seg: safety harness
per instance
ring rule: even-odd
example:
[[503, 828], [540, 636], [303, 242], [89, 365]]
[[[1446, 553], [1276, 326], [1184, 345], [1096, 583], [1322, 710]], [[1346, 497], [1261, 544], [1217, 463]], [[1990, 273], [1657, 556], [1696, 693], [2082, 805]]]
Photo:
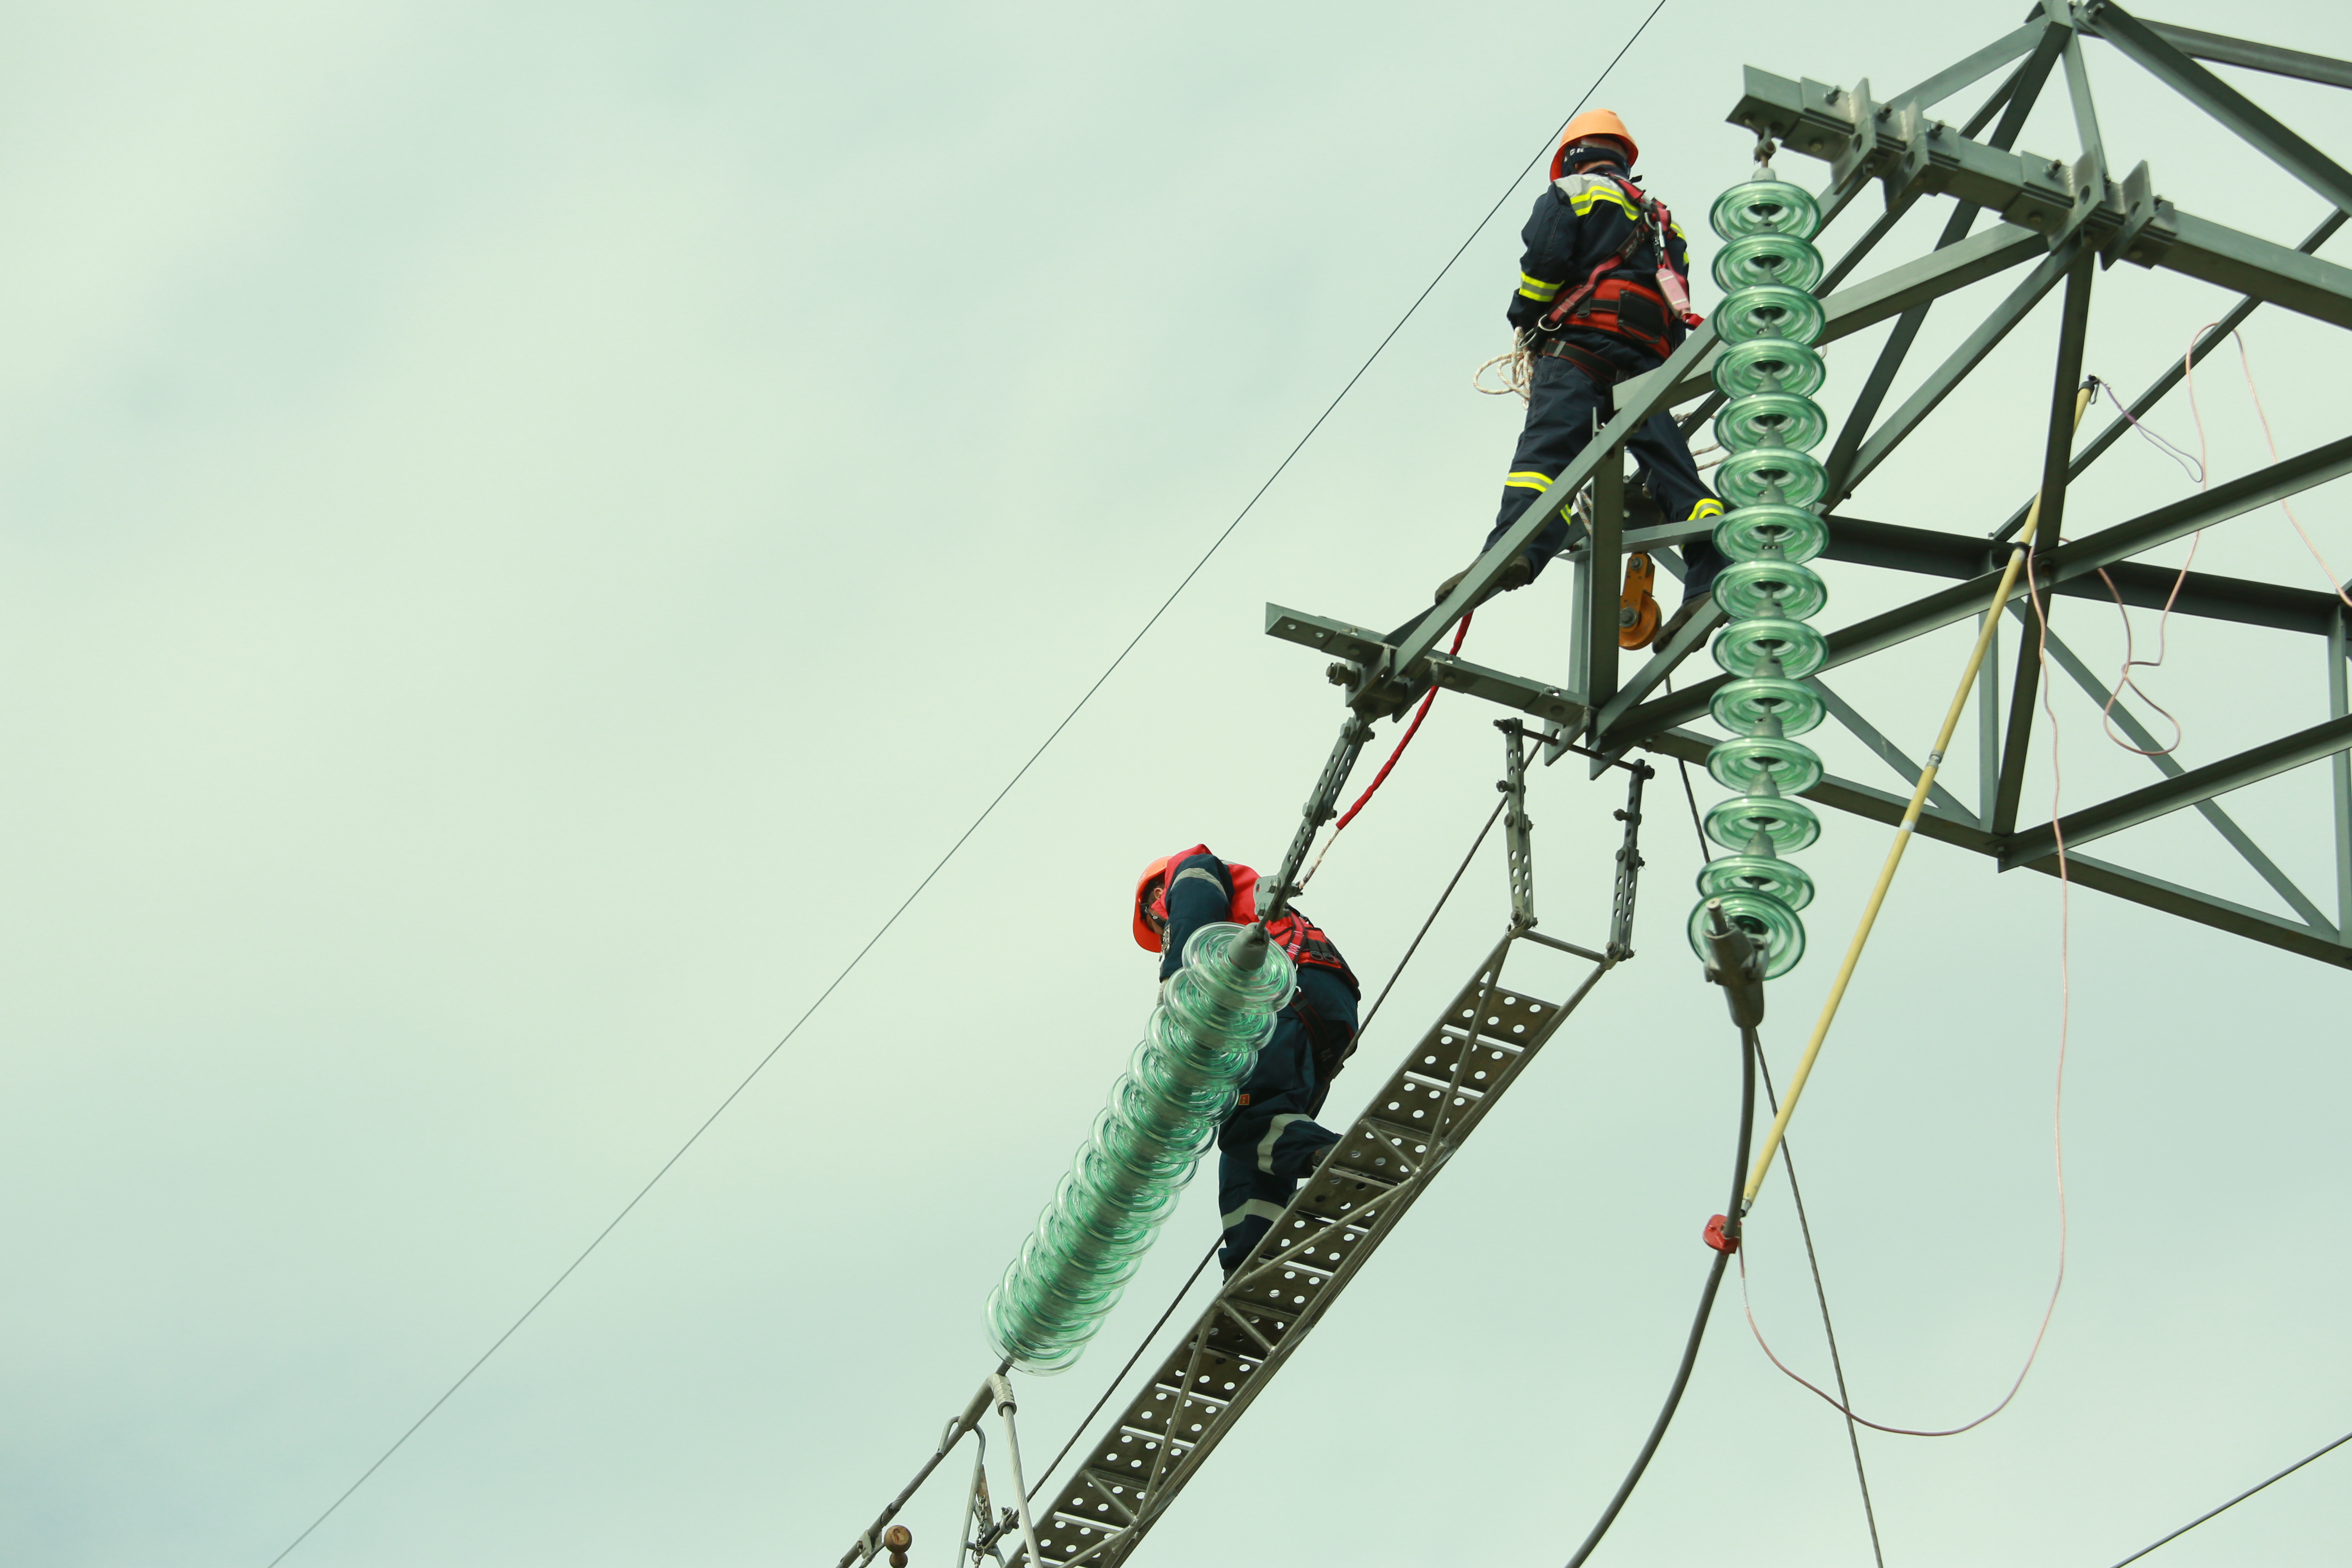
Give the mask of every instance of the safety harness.
[[[1297, 963], [1313, 964], [1337, 971], [1351, 990], [1360, 993], [1360, 984], [1339, 952], [1324, 932], [1293, 910], [1265, 923], [1268, 936]], [[1256, 898], [1257, 873], [1251, 867], [1230, 861], [1223, 863], [1234, 888], [1229, 900], [1228, 918], [1237, 923], [1248, 923], [1258, 919]], [[1150, 889], [1146, 909], [1164, 923], [1167, 919], [1167, 876], [1165, 872]], [[1164, 864], [1169, 872], [1194, 856], [1211, 853], [1205, 845], [1198, 845], [1170, 857]]]
[[[1628, 197], [1636, 215], [1630, 233], [1616, 251], [1595, 266], [1584, 282], [1559, 297], [1541, 321], [1542, 329], [1553, 332], [1569, 324], [1611, 333], [1638, 343], [1664, 358], [1675, 347], [1668, 337], [1670, 314], [1693, 328], [1704, 320], [1692, 310], [1685, 279], [1672, 265], [1667, 241], [1674, 229], [1668, 206], [1621, 176], [1601, 173]], [[1606, 275], [1626, 265], [1646, 239], [1654, 246], [1656, 289]]]

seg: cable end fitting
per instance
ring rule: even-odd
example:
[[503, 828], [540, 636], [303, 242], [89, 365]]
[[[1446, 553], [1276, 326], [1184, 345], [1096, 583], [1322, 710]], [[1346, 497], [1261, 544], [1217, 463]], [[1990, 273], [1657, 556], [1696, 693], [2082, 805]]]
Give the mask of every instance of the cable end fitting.
[[1753, 941], [1748, 932], [1730, 923], [1718, 899], [1709, 899], [1705, 906], [1710, 926], [1706, 934], [1712, 953], [1705, 970], [1708, 980], [1725, 988], [1727, 1004], [1735, 1025], [1743, 1029], [1758, 1028], [1765, 1016], [1763, 974], [1765, 952], [1761, 944]]
[[1704, 1237], [1706, 1245], [1717, 1252], [1728, 1255], [1737, 1252], [1739, 1245], [1739, 1222], [1718, 1213], [1712, 1216], [1705, 1227]]

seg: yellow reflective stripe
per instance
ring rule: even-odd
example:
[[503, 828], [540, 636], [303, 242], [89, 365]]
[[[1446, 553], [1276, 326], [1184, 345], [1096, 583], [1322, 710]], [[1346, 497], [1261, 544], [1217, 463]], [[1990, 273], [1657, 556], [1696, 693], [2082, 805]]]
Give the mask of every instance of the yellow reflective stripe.
[[1687, 521], [1696, 521], [1706, 518], [1723, 516], [1725, 509], [1718, 500], [1708, 499], [1700, 501], [1695, 505]]
[[1539, 302], [1548, 302], [1558, 295], [1564, 283], [1540, 279], [1522, 271], [1520, 275], [1522, 286], [1517, 291], [1520, 296]]
[[1640, 212], [1622, 194], [1612, 188], [1602, 188], [1587, 191], [1570, 197], [1572, 209], [1579, 216], [1587, 216], [1595, 201], [1608, 201], [1619, 207], [1630, 217], [1639, 218]]
[[1525, 488], [1539, 492], [1547, 490], [1551, 481], [1551, 477], [1539, 471], [1517, 471], [1507, 476], [1506, 488]]

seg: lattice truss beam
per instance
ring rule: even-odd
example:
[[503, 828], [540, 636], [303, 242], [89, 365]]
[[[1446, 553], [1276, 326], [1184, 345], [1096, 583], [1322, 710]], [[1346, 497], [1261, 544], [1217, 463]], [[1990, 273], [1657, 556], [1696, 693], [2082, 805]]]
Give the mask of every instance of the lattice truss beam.
[[[2264, 304], [2331, 330], [2352, 327], [2352, 270], [2315, 255], [2352, 213], [2352, 174], [2198, 62], [2201, 59], [2352, 89], [2352, 63], [2140, 20], [2107, 0], [2045, 0], [2023, 26], [1883, 103], [1865, 81], [1847, 89], [1749, 69], [1730, 121], [1829, 165], [1825, 222], [1877, 182], [1886, 207], [1816, 287], [1828, 314], [1822, 343], [1893, 322], [1827, 455], [1830, 560], [1953, 583], [1834, 630], [1816, 686], [1837, 721], [1908, 785], [1918, 767], [1833, 689], [1836, 670], [1984, 613], [2024, 505], [1984, 535], [1966, 535], [1872, 520], [1846, 510], [1855, 492], [2047, 295], [2061, 296], [2042, 465], [2042, 542], [2061, 539], [2067, 489], [2130, 428], [2120, 417], [2077, 448], [2072, 422], [2095, 277], [2120, 262], [2192, 277], [2241, 296], [2191, 352], [2200, 360]], [[1978, 808], [1937, 786], [1918, 831], [2013, 868], [2055, 874], [2060, 835], [2076, 883], [2286, 950], [2352, 968], [2352, 712], [2347, 698], [2347, 614], [2336, 595], [2308, 586], [2202, 573], [2178, 575], [2137, 557], [2352, 473], [2352, 432], [2197, 495], [2036, 551], [2035, 578], [2047, 601], [2105, 598], [2287, 634], [2270, 673], [2279, 689], [2325, 683], [2326, 721], [2197, 766], [2154, 755], [2155, 781], [2038, 824], [2020, 817], [2040, 698], [2040, 660], [2021, 656], [2004, 690], [1995, 663], [1980, 678]], [[1720, 345], [1711, 324], [1696, 330], [1661, 369], [1617, 389], [1617, 416], [1438, 605], [1395, 645], [1354, 625], [1269, 605], [1268, 634], [1330, 652], [1350, 710], [1278, 887], [1295, 880], [1297, 856], [1331, 807], [1371, 720], [1395, 711], [1429, 680], [1543, 720], [1553, 762], [1576, 740], [1609, 757], [1636, 747], [1704, 762], [1710, 740], [1682, 727], [1705, 714], [1721, 677], [1661, 693], [1664, 680], [1714, 629], [1701, 616], [1637, 666], [1621, 668], [1615, 601], [1625, 551], [1648, 550], [1679, 571], [1672, 548], [1711, 526], [1667, 523], [1622, 481], [1625, 438], [1658, 410], [1676, 410], [1691, 430], [1720, 405], [1709, 373]], [[2084, 61], [2084, 38], [2101, 38], [2325, 200], [2326, 215], [2296, 245], [2281, 244], [2205, 219], [2163, 196], [2146, 162], [2117, 177], [2105, 153]], [[1566, 513], [1591, 479], [1591, 523], [1571, 517], [1572, 654], [1564, 680], [1530, 679], [1436, 652], [1434, 644], [1552, 517]], [[2293, 913], [2284, 917], [2074, 851], [2109, 835], [2193, 808]], [[2217, 801], [2226, 793], [2322, 760], [2333, 773], [2327, 820], [2264, 822], [2268, 829], [2329, 843], [2333, 886], [2311, 897]], [[1885, 405], [1933, 302], [1969, 285], [2009, 274], [2017, 279], [1999, 302], [1891, 412]], [[2080, 152], [2070, 161], [2014, 150], [2030, 109], [2054, 80], [2063, 80]], [[1854, 279], [1903, 216], [1927, 200], [1949, 201], [1948, 220], [1929, 254]], [[1901, 820], [1903, 795], [1833, 775], [1805, 795], [1818, 804], [1891, 825]], [[2109, 689], [2053, 627], [2051, 669], [2105, 702]], [[1997, 87], [1961, 126], [1931, 118], [1927, 110], [2007, 68]], [[2178, 362], [2128, 405], [2141, 417], [2183, 379]], [[2137, 748], [2158, 750], [2145, 726], [2118, 702], [2115, 722]], [[2008, 611], [2033, 626], [2021, 580]]]

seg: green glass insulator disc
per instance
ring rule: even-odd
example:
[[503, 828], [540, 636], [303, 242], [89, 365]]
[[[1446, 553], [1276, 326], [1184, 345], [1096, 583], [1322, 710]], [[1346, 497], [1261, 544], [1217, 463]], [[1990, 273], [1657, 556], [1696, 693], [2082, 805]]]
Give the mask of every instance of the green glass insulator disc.
[[1826, 658], [1826, 645], [1822, 634], [1801, 621], [1782, 617], [1758, 617], [1730, 622], [1715, 636], [1712, 650], [1717, 667], [1737, 677], [1777, 675], [1799, 679], [1820, 669]]
[[1743, 507], [1770, 501], [1807, 508], [1820, 500], [1827, 487], [1827, 477], [1820, 463], [1804, 451], [1780, 447], [1759, 447], [1732, 452], [1717, 468], [1715, 483], [1717, 493], [1732, 505]]
[[1716, 691], [1710, 701], [1710, 713], [1717, 724], [1738, 735], [1754, 734], [1763, 721], [1778, 720], [1782, 736], [1801, 734], [1818, 727], [1825, 715], [1825, 706], [1818, 692], [1796, 679], [1765, 677], [1748, 677], [1730, 680]]
[[1808, 345], [1784, 338], [1760, 337], [1727, 344], [1714, 358], [1711, 374], [1717, 390], [1730, 398], [1764, 391], [1778, 391], [1798, 395], [1811, 395], [1824, 384], [1827, 370], [1818, 352]]
[[1714, 541], [1717, 549], [1732, 561], [1769, 560], [1800, 564], [1816, 558], [1827, 548], [1829, 529], [1819, 516], [1804, 509], [1781, 503], [1764, 502], [1739, 508], [1727, 514], [1715, 529]]
[[1717, 235], [1727, 241], [1759, 234], [1780, 234], [1810, 239], [1820, 228], [1820, 210], [1812, 195], [1801, 187], [1776, 179], [1759, 177], [1734, 185], [1718, 196], [1710, 210], [1710, 223]]
[[1711, 590], [1717, 604], [1730, 618], [1744, 619], [1764, 616], [1809, 621], [1827, 605], [1826, 584], [1809, 566], [1790, 561], [1768, 559], [1737, 563], [1719, 571]]
[[1806, 238], [1790, 232], [1752, 233], [1729, 242], [1717, 253], [1710, 270], [1717, 286], [1727, 294], [1738, 289], [1766, 284], [1775, 284], [1810, 291], [1824, 274], [1824, 263], [1820, 251]]
[[1720, 336], [1727, 342], [1769, 339], [1783, 339], [1811, 345], [1819, 340], [1825, 323], [1824, 307], [1816, 297], [1801, 289], [1777, 285], [1758, 285], [1727, 294], [1712, 319]]
[[1794, 795], [1811, 788], [1822, 777], [1823, 766], [1818, 755], [1802, 743], [1784, 738], [1742, 736], [1718, 742], [1710, 752], [1706, 763], [1710, 773], [1719, 784], [1741, 793], [1757, 793], [1767, 784], [1781, 793]]
[[1826, 415], [1809, 398], [1791, 394], [1765, 392], [1752, 394], [1731, 400], [1717, 416], [1713, 427], [1722, 446], [1733, 451], [1767, 447], [1807, 451], [1820, 442], [1826, 435]]
[[[1805, 936], [1802, 923], [1794, 911], [1769, 895], [1753, 892], [1728, 892], [1718, 896], [1727, 922], [1746, 931], [1752, 939], [1762, 942], [1765, 951], [1765, 979], [1777, 979], [1792, 970], [1804, 954]], [[1686, 930], [1693, 951], [1705, 962], [1713, 955], [1706, 935], [1713, 927], [1704, 900], [1694, 910]]]
[[1189, 980], [1205, 997], [1227, 1007], [1276, 1010], [1296, 987], [1293, 963], [1278, 946], [1271, 948], [1257, 970], [1241, 971], [1230, 962], [1227, 952], [1248, 928], [1235, 923], [1219, 922], [1202, 926], [1188, 942], [1183, 957], [1184, 968], [1168, 984], [1181, 988]]
[[1735, 854], [1717, 858], [1703, 868], [1696, 880], [1703, 900], [1735, 892], [1757, 892], [1771, 897], [1792, 910], [1801, 910], [1813, 900], [1815, 889], [1809, 876], [1794, 863], [1768, 856]]
[[1704, 814], [1707, 837], [1735, 851], [1748, 851], [1759, 832], [1766, 837], [1779, 855], [1795, 854], [1812, 844], [1819, 837], [1820, 823], [1814, 811], [1801, 800], [1769, 795], [1746, 795], [1720, 801]]

